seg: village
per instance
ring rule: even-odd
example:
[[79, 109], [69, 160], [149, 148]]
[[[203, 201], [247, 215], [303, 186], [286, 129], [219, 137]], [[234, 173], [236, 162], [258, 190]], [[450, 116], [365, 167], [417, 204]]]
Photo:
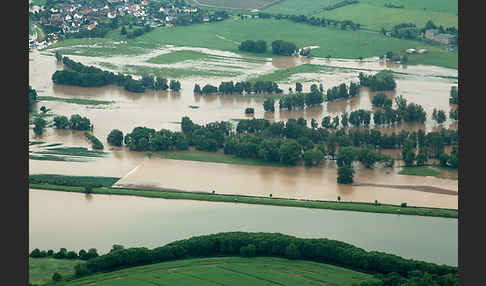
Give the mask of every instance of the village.
[[68, 35], [82, 32], [83, 31], [91, 31], [101, 24], [105, 23], [119, 25], [121, 19], [135, 19], [135, 23], [140, 26], [149, 26], [152, 28], [163, 26], [169, 28], [177, 24], [189, 24], [195, 22], [207, 22], [220, 21], [226, 16], [214, 11], [203, 13], [200, 9], [191, 7], [187, 5], [182, 1], [154, 1], [140, 0], [118, 0], [92, 1], [92, 6], [86, 6], [85, 1], [67, 0], [56, 4], [51, 7], [32, 5], [29, 11], [33, 18], [38, 20], [38, 25], [48, 29], [43, 29], [45, 36], [41, 36], [35, 31], [29, 35], [29, 48], [43, 48], [64, 38]]

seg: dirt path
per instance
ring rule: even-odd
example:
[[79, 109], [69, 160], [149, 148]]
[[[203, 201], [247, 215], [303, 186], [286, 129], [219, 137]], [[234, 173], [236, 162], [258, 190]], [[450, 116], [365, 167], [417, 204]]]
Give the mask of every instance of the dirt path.
[[402, 189], [418, 191], [431, 193], [458, 196], [458, 192], [450, 190], [432, 186], [409, 185], [397, 185], [377, 184], [361, 183], [353, 184], [353, 186], [379, 187], [386, 188]]

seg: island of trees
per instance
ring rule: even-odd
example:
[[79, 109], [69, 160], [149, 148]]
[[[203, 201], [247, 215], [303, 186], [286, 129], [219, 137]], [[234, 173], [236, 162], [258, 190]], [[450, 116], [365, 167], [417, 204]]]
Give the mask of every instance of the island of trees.
[[85, 87], [96, 87], [114, 84], [119, 86], [123, 86], [125, 90], [132, 92], [143, 93], [146, 89], [159, 90], [166, 90], [170, 88], [173, 91], [179, 91], [181, 87], [180, 82], [175, 80], [171, 80], [169, 85], [167, 85], [168, 80], [164, 78], [160, 77], [155, 78], [153, 75], [143, 75], [140, 80], [135, 80], [129, 75], [125, 75], [120, 73], [116, 74], [112, 72], [104, 71], [93, 66], [86, 66], [79, 62], [74, 61], [65, 56], [63, 57], [56, 53], [56, 58], [61, 61], [68, 69], [56, 71], [52, 76], [52, 79], [55, 84], [61, 84]]
[[221, 94], [252, 94], [250, 93], [259, 94], [264, 94], [262, 93], [270, 94], [275, 93], [279, 94], [283, 92], [283, 90], [279, 88], [278, 84], [272, 81], [258, 81], [252, 82], [248, 81], [238, 82], [229, 81], [231, 82], [221, 82], [219, 87], [208, 84], [204, 85], [202, 89], [199, 84], [196, 83], [193, 91], [197, 94], [205, 94], [205, 95], [218, 93]]

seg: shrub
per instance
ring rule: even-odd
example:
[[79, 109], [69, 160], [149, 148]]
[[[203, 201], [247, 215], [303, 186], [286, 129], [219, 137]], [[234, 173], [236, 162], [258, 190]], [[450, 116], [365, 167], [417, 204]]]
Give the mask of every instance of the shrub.
[[54, 281], [60, 281], [62, 278], [61, 274], [60, 274], [57, 272], [53, 274], [52, 279]]

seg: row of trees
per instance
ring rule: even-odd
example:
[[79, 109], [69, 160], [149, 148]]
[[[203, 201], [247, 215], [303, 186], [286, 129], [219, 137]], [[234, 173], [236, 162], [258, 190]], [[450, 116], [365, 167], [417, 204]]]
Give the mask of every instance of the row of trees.
[[373, 75], [364, 75], [361, 71], [359, 74], [360, 86], [369, 87], [371, 91], [377, 91], [394, 90], [396, 87], [396, 83], [393, 77], [392, 71], [388, 70], [383, 70]]
[[92, 148], [95, 149], [100, 150], [104, 149], [104, 147], [101, 141], [93, 135], [87, 132], [84, 132], [85, 136], [92, 142]]
[[356, 96], [360, 93], [359, 92], [360, 85], [356, 83], [352, 82], [351, 82], [348, 89], [348, 86], [344, 83], [343, 83], [338, 86], [333, 87], [327, 90], [326, 97], [326, 101], [333, 101], [339, 99], [345, 99]]
[[38, 258], [51, 257], [57, 259], [76, 259], [87, 260], [95, 258], [99, 256], [96, 249], [92, 248], [87, 251], [81, 249], [78, 253], [74, 251], [69, 251], [65, 248], [61, 248], [57, 253], [52, 250], [47, 251], [43, 250], [42, 251], [36, 248], [29, 253], [29, 257], [34, 258]]
[[457, 285], [458, 273], [457, 267], [436, 264], [404, 258], [398, 256], [376, 251], [368, 251], [343, 242], [324, 238], [314, 239], [302, 238], [276, 233], [260, 233], [228, 232], [194, 237], [173, 242], [161, 247], [150, 250], [144, 247], [123, 249], [100, 256], [83, 263], [83, 267], [75, 267], [77, 276], [90, 273], [111, 271], [140, 265], [144, 265], [180, 259], [236, 255], [249, 256], [266, 256], [315, 261], [322, 263], [332, 264], [350, 268], [360, 271], [377, 275], [381, 274], [384, 280], [392, 275], [397, 275], [403, 279], [412, 279], [420, 274], [426, 275], [436, 283], [453, 281], [457, 284], [427, 284], [431, 285]]
[[[457, 145], [458, 139], [457, 131], [443, 129], [439, 132], [431, 132], [427, 134], [422, 130], [410, 133], [402, 130], [398, 135], [393, 131], [391, 135], [383, 134], [379, 130], [342, 129], [332, 130], [340, 125], [339, 117], [330, 124], [330, 116], [322, 122], [323, 128], [319, 128], [317, 122], [312, 118], [310, 129], [305, 118], [290, 119], [285, 122], [273, 122], [263, 119], [247, 119], [239, 121], [234, 131], [229, 122], [214, 122], [204, 125], [195, 124], [189, 117], [183, 117], [181, 124], [182, 133], [165, 130], [156, 131], [145, 127], [137, 127], [130, 133], [125, 136], [124, 143], [129, 146], [132, 151], [186, 150], [189, 146], [194, 146], [198, 150], [214, 152], [223, 149], [224, 153], [246, 158], [252, 158], [270, 162], [294, 165], [303, 161], [307, 166], [319, 165], [323, 159], [334, 159], [337, 149], [344, 147], [372, 148], [373, 150], [384, 149], [398, 149], [403, 148], [408, 139], [412, 148], [419, 148], [430, 157], [438, 158], [444, 151], [444, 145]], [[388, 156], [378, 156], [374, 153], [367, 150], [365, 159], [359, 159], [364, 165], [370, 167], [374, 165], [369, 158], [375, 158], [377, 162], [383, 162], [389, 166], [393, 166], [393, 159]], [[355, 111], [347, 120], [358, 127], [362, 124], [367, 125], [370, 115], [366, 112]]]
[[238, 82], [228, 81], [230, 82], [221, 82], [219, 87], [207, 84], [201, 89], [200, 85], [196, 83], [193, 91], [197, 94], [213, 94], [217, 93], [226, 94], [242, 94], [244, 91], [246, 94], [255, 93], [259, 94], [264, 93], [270, 94], [275, 93], [282, 93], [284, 90], [280, 89], [277, 83], [272, 81], [257, 81], [252, 83], [248, 81]]
[[[143, 127], [135, 127], [132, 132], [126, 134], [123, 140], [123, 143], [128, 146], [131, 151], [156, 151], [179, 150], [188, 150], [188, 142], [185, 136], [180, 132], [175, 132], [164, 129], [157, 131], [154, 129]], [[108, 142], [113, 142], [113, 145], [121, 146], [119, 134], [115, 129], [108, 136]]]
[[[322, 104], [324, 100], [324, 96], [317, 87], [314, 83], [311, 88], [311, 92], [307, 93], [295, 93], [287, 94], [283, 96], [279, 99], [279, 109], [285, 109], [289, 110], [298, 109], [302, 109], [306, 107], [310, 107]], [[264, 108], [266, 111], [265, 106], [267, 106], [268, 111], [270, 111], [269, 105], [272, 102], [267, 100], [265, 105], [264, 101]]]
[[238, 48], [240, 51], [244, 51], [256, 53], [265, 53], [267, 50], [267, 45], [266, 41], [262, 40], [256, 40], [258, 41], [250, 40], [246, 40], [241, 43]]
[[55, 116], [53, 120], [55, 128], [60, 129], [85, 130], [86, 131], [91, 130], [93, 129], [93, 125], [91, 123], [89, 118], [85, 117], [82, 116], [78, 114], [74, 114], [73, 116], [72, 114], [69, 120], [66, 116]]
[[79, 62], [74, 61], [65, 56], [63, 57], [56, 53], [56, 58], [64, 64], [69, 69], [56, 71], [52, 76], [52, 79], [55, 84], [62, 84], [86, 87], [97, 87], [111, 84], [115, 84], [119, 86], [123, 86], [126, 91], [142, 93], [147, 89], [158, 90], [166, 90], [169, 88], [174, 91], [179, 91], [181, 87], [180, 82], [175, 80], [171, 80], [169, 85], [167, 85], [167, 79], [160, 77], [155, 78], [153, 75], [143, 75], [141, 80], [135, 80], [129, 75], [125, 75], [120, 73], [116, 74], [112, 72], [102, 70], [93, 66], [86, 66]]
[[276, 40], [272, 42], [272, 53], [276, 55], [288, 56], [292, 56], [297, 49], [297, 47], [294, 43], [282, 40]]

